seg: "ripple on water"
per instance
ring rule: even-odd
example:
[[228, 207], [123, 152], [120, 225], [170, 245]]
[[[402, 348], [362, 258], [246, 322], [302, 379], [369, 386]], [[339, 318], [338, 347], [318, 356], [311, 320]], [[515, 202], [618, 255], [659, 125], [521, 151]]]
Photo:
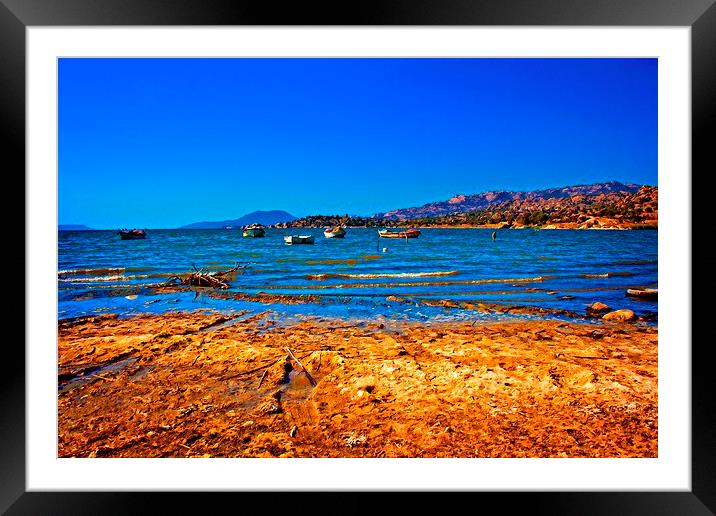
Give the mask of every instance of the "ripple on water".
[[[383, 305], [378, 298], [391, 295], [438, 296], [447, 299], [464, 299], [470, 295], [504, 303], [524, 302], [583, 313], [591, 302], [600, 301], [614, 308], [629, 308], [638, 313], [658, 312], [658, 300], [647, 302], [625, 298], [626, 288], [657, 285], [657, 231], [538, 231], [500, 230], [499, 238], [493, 242], [488, 229], [425, 229], [418, 240], [379, 242], [374, 229], [349, 229], [345, 241], [335, 242], [323, 238], [321, 228], [301, 230], [316, 237], [315, 245], [287, 249], [281, 236], [294, 230], [269, 229], [264, 240], [241, 239], [240, 233], [221, 230], [153, 230], [144, 241], [120, 241], [114, 231], [61, 232], [58, 237], [58, 312], [63, 316], [108, 312], [123, 314], [148, 313], [206, 308], [227, 311], [265, 309], [267, 305], [199, 296], [172, 294], [153, 296], [145, 289], [171, 275], [191, 271], [191, 263], [210, 272], [239, 263], [252, 265], [232, 282], [232, 291], [344, 295], [340, 303], [323, 302], [294, 307], [276, 305], [284, 313], [302, 312], [311, 315], [334, 317], [374, 317], [379, 313], [418, 319], [445, 316], [441, 311], [421, 310], [419, 314], [402, 305]], [[545, 291], [517, 295], [528, 284]]]

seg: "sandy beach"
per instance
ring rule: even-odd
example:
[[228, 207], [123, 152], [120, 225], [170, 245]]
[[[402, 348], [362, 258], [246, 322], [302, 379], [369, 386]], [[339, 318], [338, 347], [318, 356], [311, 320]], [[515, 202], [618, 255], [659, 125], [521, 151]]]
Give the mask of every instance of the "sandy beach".
[[657, 327], [637, 322], [571, 323], [548, 319], [487, 323], [460, 322], [424, 324], [416, 322], [374, 323], [322, 318], [281, 319], [269, 313], [224, 315], [205, 311], [123, 317], [108, 315], [62, 320], [58, 323], [58, 456], [71, 457], [656, 457], [658, 448], [657, 391]]

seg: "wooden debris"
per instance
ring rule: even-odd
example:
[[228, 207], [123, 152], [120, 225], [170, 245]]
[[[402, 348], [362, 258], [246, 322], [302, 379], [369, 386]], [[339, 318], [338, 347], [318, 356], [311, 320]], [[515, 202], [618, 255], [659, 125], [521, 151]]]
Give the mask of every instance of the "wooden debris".
[[312, 386], [316, 386], [317, 384], [316, 380], [315, 380], [305, 367], [292, 352], [289, 347], [284, 348], [286, 349], [293, 360], [298, 364], [301, 369], [306, 375], [310, 382]]
[[260, 388], [263, 382], [268, 370], [264, 370], [264, 371], [261, 377], [258, 385], [257, 388], [258, 389]]
[[248, 265], [239, 265], [237, 264], [233, 267], [223, 271], [203, 272], [203, 269], [199, 270], [192, 264], [195, 272], [174, 276], [168, 279], [165, 285], [173, 285], [180, 284], [199, 287], [205, 287], [221, 289], [227, 289], [229, 286], [229, 282], [232, 277], [237, 271], [248, 267]]

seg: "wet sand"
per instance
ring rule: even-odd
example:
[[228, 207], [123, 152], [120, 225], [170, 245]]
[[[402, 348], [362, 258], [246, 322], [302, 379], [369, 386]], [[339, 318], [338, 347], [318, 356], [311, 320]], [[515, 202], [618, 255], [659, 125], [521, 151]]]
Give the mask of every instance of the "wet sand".
[[[657, 328], [639, 323], [578, 324], [547, 320], [490, 323], [445, 323], [426, 326], [418, 323], [362, 324], [320, 318], [282, 321], [269, 314], [241, 314], [233, 320], [216, 313], [201, 312], [130, 317], [100, 316], [59, 322], [58, 363], [59, 457], [657, 457]], [[314, 387], [285, 348], [289, 348], [317, 382]]]

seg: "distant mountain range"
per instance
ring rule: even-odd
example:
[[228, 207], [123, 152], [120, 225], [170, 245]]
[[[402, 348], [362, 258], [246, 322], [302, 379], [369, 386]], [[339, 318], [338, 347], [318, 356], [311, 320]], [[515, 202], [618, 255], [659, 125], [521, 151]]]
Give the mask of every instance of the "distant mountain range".
[[545, 201], [551, 199], [564, 199], [579, 196], [591, 197], [606, 194], [632, 194], [639, 191], [642, 185], [630, 184], [625, 184], [615, 181], [583, 185], [568, 186], [535, 191], [525, 191], [517, 192], [500, 190], [468, 195], [457, 195], [445, 201], [435, 202], [418, 207], [398, 209], [377, 215], [377, 217], [392, 220], [404, 220], [451, 215], [461, 213], [481, 210], [504, 203]]
[[[459, 194], [447, 200], [429, 203], [418, 207], [401, 208], [371, 216], [327, 215], [311, 215], [300, 219], [283, 210], [255, 211], [235, 219], [198, 222], [182, 226], [178, 229], [209, 229], [238, 228], [251, 224], [259, 224], [276, 227], [324, 227], [342, 225], [357, 227], [392, 227], [411, 226], [418, 227], [441, 226], [505, 227], [606, 228], [649, 228], [658, 226], [658, 188], [654, 186], [621, 183], [616, 181], [585, 185], [566, 186], [534, 191], [511, 191], [499, 190], [467, 195]], [[91, 230], [86, 225], [58, 225], [58, 231], [81, 230]]]
[[568, 186], [528, 192], [494, 191], [468, 195], [457, 195], [445, 201], [431, 203], [418, 207], [398, 209], [368, 217], [329, 215], [308, 216], [280, 226], [285, 227], [322, 227], [340, 225], [355, 227], [505, 227], [517, 228], [532, 227], [554, 229], [608, 229], [612, 228], [631, 229], [649, 229], [658, 227], [658, 188], [654, 186], [627, 184], [613, 181], [588, 185]]
[[63, 224], [59, 224], [58, 227], [58, 231], [72, 231], [89, 230], [93, 229], [83, 225]]
[[274, 225], [279, 223], [290, 222], [297, 219], [293, 215], [281, 210], [274, 210], [270, 211], [255, 211], [238, 218], [234, 219], [219, 221], [214, 221], [198, 222], [182, 226], [178, 229], [221, 229], [227, 227], [237, 228], [246, 225], [253, 224]]

